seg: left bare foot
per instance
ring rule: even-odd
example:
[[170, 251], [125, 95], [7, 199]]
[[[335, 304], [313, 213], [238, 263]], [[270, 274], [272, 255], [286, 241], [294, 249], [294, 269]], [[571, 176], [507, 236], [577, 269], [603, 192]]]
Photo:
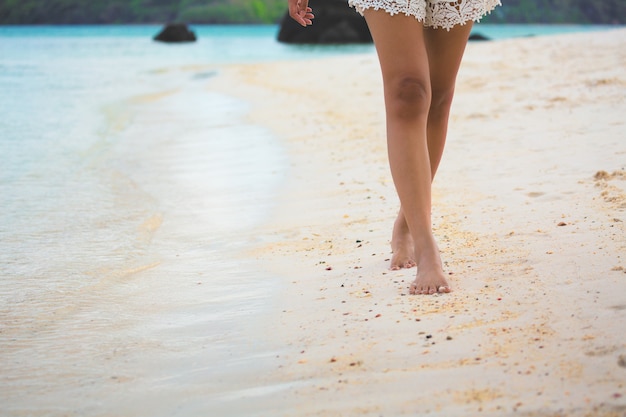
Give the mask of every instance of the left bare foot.
[[391, 243], [391, 247], [393, 253], [390, 266], [390, 270], [398, 270], [404, 268], [411, 268], [415, 266], [414, 253], [415, 253], [413, 240], [410, 233], [403, 216], [400, 214], [394, 225]]

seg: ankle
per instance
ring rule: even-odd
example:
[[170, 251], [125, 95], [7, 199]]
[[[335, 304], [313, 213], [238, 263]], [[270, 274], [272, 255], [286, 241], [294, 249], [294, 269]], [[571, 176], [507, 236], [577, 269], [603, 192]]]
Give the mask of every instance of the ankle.
[[416, 258], [418, 260], [418, 264], [425, 263], [429, 264], [436, 263], [441, 266], [440, 253], [437, 244], [433, 236], [431, 235], [427, 237], [423, 237], [418, 241], [414, 241]]

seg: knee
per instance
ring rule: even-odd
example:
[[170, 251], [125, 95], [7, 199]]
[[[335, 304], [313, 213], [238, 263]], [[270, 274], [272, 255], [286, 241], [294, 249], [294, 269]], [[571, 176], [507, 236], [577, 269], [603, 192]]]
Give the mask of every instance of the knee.
[[395, 79], [388, 83], [386, 97], [387, 95], [388, 109], [392, 115], [401, 119], [408, 120], [417, 118], [427, 114], [431, 103], [431, 94], [430, 83], [426, 80], [420, 77], [414, 76], [403, 76]]

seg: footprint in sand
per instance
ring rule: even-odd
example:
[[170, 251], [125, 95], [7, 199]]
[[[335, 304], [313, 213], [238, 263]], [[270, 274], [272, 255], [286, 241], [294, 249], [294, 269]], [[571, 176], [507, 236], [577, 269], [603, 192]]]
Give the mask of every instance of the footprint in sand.
[[613, 182], [616, 180], [622, 181], [626, 180], [626, 171], [623, 170], [615, 171], [611, 173], [602, 170], [597, 172], [594, 176], [595, 185], [602, 190], [600, 194], [604, 201], [611, 204], [612, 207], [618, 209], [622, 209], [626, 208], [626, 186], [622, 183]]

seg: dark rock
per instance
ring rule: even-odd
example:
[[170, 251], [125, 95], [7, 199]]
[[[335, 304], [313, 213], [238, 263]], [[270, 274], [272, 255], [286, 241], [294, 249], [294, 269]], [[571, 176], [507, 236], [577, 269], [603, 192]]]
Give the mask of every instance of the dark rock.
[[372, 38], [364, 18], [348, 5], [346, 0], [316, 0], [309, 3], [313, 10], [314, 17], [312, 25], [305, 28], [294, 21], [287, 12], [282, 19], [278, 36], [278, 41], [286, 43], [307, 44], [334, 44], [357, 43], [372, 43]]
[[491, 40], [491, 39], [479, 33], [473, 33], [469, 36], [469, 40], [472, 41], [487, 41]]
[[179, 42], [193, 42], [197, 40], [195, 33], [188, 28], [186, 24], [180, 23], [172, 23], [167, 25], [161, 30], [162, 31], [153, 38], [157, 41], [172, 43]]
[[359, 33], [347, 21], [343, 20], [335, 26], [330, 27], [319, 36], [318, 42], [322, 44], [356, 43], [359, 43], [360, 41]]

